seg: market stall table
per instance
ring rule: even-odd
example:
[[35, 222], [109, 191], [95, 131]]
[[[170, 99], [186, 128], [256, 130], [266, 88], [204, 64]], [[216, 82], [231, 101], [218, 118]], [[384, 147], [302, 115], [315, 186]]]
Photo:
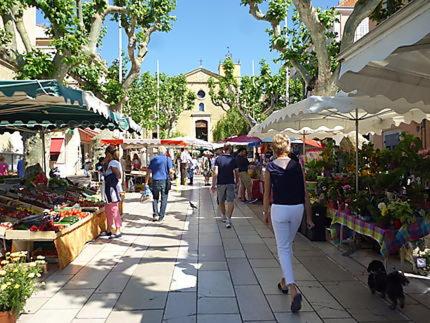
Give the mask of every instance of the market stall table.
[[[415, 241], [426, 236], [430, 233], [430, 221], [423, 219], [419, 219], [414, 223], [402, 226], [399, 230], [381, 228], [374, 223], [366, 222], [353, 215], [348, 215], [343, 212], [337, 211], [332, 220], [332, 224], [339, 224], [348, 228], [355, 232], [371, 238], [377, 242], [380, 246], [380, 251], [383, 256], [387, 257], [391, 254], [396, 253], [404, 245], [409, 241]], [[342, 234], [343, 230], [341, 228], [340, 235], [340, 242], [342, 242]]]
[[[20, 230], [13, 227], [0, 226], [0, 235], [3, 239], [12, 241], [12, 251], [33, 251], [34, 242], [53, 242], [57, 255], [60, 268], [64, 268], [78, 256], [83, 249], [86, 243], [96, 238], [102, 231], [106, 231], [107, 226], [105, 213], [103, 207], [85, 207], [81, 209], [95, 211], [90, 213], [85, 217], [74, 223], [67, 226], [66, 224], [61, 225], [61, 229], [57, 232], [52, 230], [44, 231]], [[23, 208], [39, 213], [44, 213], [44, 209], [22, 201], [2, 195], [0, 199], [1, 204], [12, 207], [16, 210]]]
[[96, 238], [101, 232], [106, 231], [106, 219], [104, 211], [104, 207], [98, 211], [82, 220], [58, 232], [50, 231], [44, 231], [32, 232], [28, 230], [4, 230], [4, 238], [7, 240], [12, 240], [12, 251], [31, 251], [35, 241], [51, 241], [54, 243], [58, 256], [58, 260], [60, 269], [64, 268], [78, 256], [83, 249], [86, 243]]

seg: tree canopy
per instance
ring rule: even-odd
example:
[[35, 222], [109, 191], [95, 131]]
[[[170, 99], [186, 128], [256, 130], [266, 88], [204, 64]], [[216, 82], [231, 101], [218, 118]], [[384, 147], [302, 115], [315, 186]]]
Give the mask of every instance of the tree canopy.
[[[270, 37], [270, 48], [280, 53], [280, 59], [294, 69], [304, 81], [307, 89], [316, 95], [332, 95], [337, 91], [336, 82], [340, 70], [336, 60], [338, 52], [353, 44], [356, 29], [363, 20], [371, 15], [383, 0], [358, 0], [343, 29], [343, 34], [339, 43], [333, 30], [333, 26], [337, 18], [337, 12], [333, 9], [323, 10], [312, 5], [311, 0], [241, 0], [242, 5], [248, 6], [250, 14], [258, 20], [268, 22], [270, 26], [268, 33]], [[286, 28], [284, 21], [290, 4], [294, 6], [293, 26]], [[260, 8], [267, 7], [265, 12]]]
[[243, 117], [237, 110], [238, 109], [234, 107], [228, 111], [221, 120], [218, 121], [214, 129], [213, 133], [214, 141], [219, 142], [229, 137], [243, 135], [248, 133], [250, 129], [249, 125]]
[[[77, 81], [81, 88], [91, 90], [102, 99], [106, 99], [107, 91], [114, 83], [108, 84], [112, 71], [100, 55], [98, 49], [102, 42], [105, 33], [104, 22], [108, 19], [119, 21], [127, 37], [127, 55], [130, 67], [125, 76], [122, 84], [117, 84], [123, 92], [127, 90], [139, 76], [141, 65], [148, 51], [148, 44], [153, 33], [158, 31], [167, 32], [171, 30], [174, 17], [169, 14], [175, 9], [176, 0], [116, 0], [112, 1], [104, 0], [1, 0], [0, 5], [0, 16], [5, 28], [0, 28], [0, 58], [12, 65], [17, 70], [19, 78], [53, 78], [64, 82], [68, 76]], [[29, 35], [23, 20], [24, 10], [31, 6], [41, 11], [49, 24], [47, 31], [52, 40], [55, 51], [53, 55], [37, 50], [30, 40]], [[21, 51], [18, 45], [21, 41], [25, 48]], [[120, 95], [120, 99], [126, 96]]]
[[[278, 73], [273, 73], [268, 63], [264, 60], [260, 62], [260, 67], [259, 74], [255, 76], [241, 76], [235, 75], [235, 65], [231, 57], [227, 57], [222, 64], [223, 75], [218, 78], [210, 78], [209, 83], [211, 100], [217, 106], [228, 112], [230, 109], [235, 108], [235, 114], [239, 114], [249, 127], [262, 120], [276, 110], [286, 106], [286, 70], [282, 68]], [[302, 98], [302, 84], [296, 80], [291, 80], [289, 94], [290, 102], [296, 102]]]
[[133, 83], [128, 96], [124, 107], [124, 111], [143, 127], [147, 129], [155, 129], [158, 123], [160, 127], [161, 132], [164, 137], [168, 137], [172, 135], [172, 131], [180, 115], [183, 111], [192, 109], [195, 99], [195, 94], [188, 89], [186, 80], [183, 75], [173, 76], [169, 76], [165, 74], [160, 74], [159, 99], [160, 110], [157, 112], [157, 77], [149, 72], [145, 72]]

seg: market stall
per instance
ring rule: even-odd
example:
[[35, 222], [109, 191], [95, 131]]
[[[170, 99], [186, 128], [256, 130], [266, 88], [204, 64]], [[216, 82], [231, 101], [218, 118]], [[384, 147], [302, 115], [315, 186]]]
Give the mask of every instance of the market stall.
[[[363, 144], [359, 154], [359, 179], [360, 185], [358, 194], [353, 188], [354, 152], [329, 143], [323, 150], [321, 160], [307, 165], [307, 177], [317, 181], [317, 185], [312, 195], [313, 203], [327, 210], [327, 214], [331, 219], [331, 230], [330, 238], [341, 243], [357, 234], [370, 238], [376, 242], [382, 255], [386, 257], [397, 252], [401, 249], [412, 254], [418, 258], [419, 253], [430, 254], [429, 245], [422, 249], [421, 240], [430, 233], [430, 205], [429, 201], [430, 183], [430, 161], [428, 152], [423, 150], [420, 139], [403, 133], [400, 144], [391, 150], [383, 150], [375, 149], [371, 143]], [[352, 236], [347, 233], [352, 231]]]
[[[38, 164], [27, 167], [23, 181], [7, 182], [0, 187], [0, 235], [6, 241], [5, 248], [30, 251], [32, 255], [41, 254], [57, 260], [62, 269], [79, 254], [87, 242], [93, 239], [106, 229], [104, 203], [99, 200], [95, 191], [76, 186], [67, 179], [55, 178], [47, 179], [46, 161], [43, 157], [43, 168]], [[44, 133], [53, 130], [76, 128], [116, 129], [132, 132], [141, 132], [141, 128], [128, 117], [111, 111], [108, 105], [98, 99], [92, 93], [65, 87], [54, 80], [27, 80], [23, 81], [0, 81], [0, 131], [23, 131], [40, 132], [42, 136], [43, 151], [45, 151]]]
[[[341, 149], [332, 143], [327, 146], [322, 153], [322, 160], [307, 164], [307, 177], [318, 181], [318, 186], [321, 188], [316, 197], [317, 201], [323, 195], [325, 204], [341, 212], [347, 204], [356, 219], [369, 223], [374, 223], [374, 228], [388, 229], [393, 226], [404, 227], [421, 220], [426, 224], [428, 207], [412, 203], [408, 199], [423, 195], [428, 187], [428, 174], [422, 170], [427, 169], [427, 159], [417, 153], [422, 145], [418, 138], [405, 137], [395, 150], [381, 151], [374, 149], [372, 145], [365, 145], [360, 138], [359, 133], [378, 133], [400, 123], [420, 122], [425, 119], [429, 119], [430, 106], [421, 102], [412, 104], [403, 99], [392, 101], [382, 96], [372, 97], [359, 97], [341, 93], [333, 97], [312, 97], [275, 112], [261, 124], [252, 129], [251, 135], [289, 129], [302, 130], [305, 126], [319, 132], [322, 127], [342, 127], [338, 134], [342, 136], [350, 136], [351, 131], [355, 131], [355, 145], [347, 149]], [[354, 225], [359, 222], [334, 220], [334, 224], [338, 223], [351, 229], [356, 233], [368, 231], [368, 225]], [[386, 203], [388, 210], [383, 211], [378, 208], [379, 203]], [[383, 215], [390, 214], [385, 220], [389, 219], [387, 223], [378, 218]], [[397, 180], [396, 185], [388, 185], [389, 180]], [[414, 214], [415, 210], [421, 210], [421, 215]], [[373, 212], [376, 217], [369, 217], [369, 212]], [[343, 219], [340, 214], [333, 219]], [[363, 176], [368, 170], [371, 176]], [[393, 250], [387, 245], [386, 250]], [[360, 152], [360, 141], [363, 147]], [[372, 206], [372, 211], [367, 210]], [[426, 234], [424, 229], [421, 234]]]
[[[48, 181], [43, 178], [43, 172], [28, 175], [25, 186], [17, 185], [0, 196], [0, 237], [11, 242], [11, 251], [30, 251], [34, 256], [43, 255], [49, 258], [58, 258], [59, 268], [63, 268], [79, 255], [86, 243], [98, 236], [101, 232], [107, 230], [103, 206], [105, 204], [99, 200], [95, 192], [88, 189], [84, 189], [70, 183], [65, 179], [52, 179]], [[41, 242], [46, 242], [42, 247], [36, 247]]]

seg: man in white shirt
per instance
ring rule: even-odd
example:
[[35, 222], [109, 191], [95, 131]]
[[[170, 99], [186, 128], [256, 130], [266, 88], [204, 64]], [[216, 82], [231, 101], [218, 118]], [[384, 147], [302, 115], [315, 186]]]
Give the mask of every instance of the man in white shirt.
[[183, 148], [181, 149], [180, 162], [180, 171], [181, 181], [181, 185], [186, 185], [187, 177], [187, 172], [188, 166], [191, 162], [192, 164], [192, 159], [187, 149]]

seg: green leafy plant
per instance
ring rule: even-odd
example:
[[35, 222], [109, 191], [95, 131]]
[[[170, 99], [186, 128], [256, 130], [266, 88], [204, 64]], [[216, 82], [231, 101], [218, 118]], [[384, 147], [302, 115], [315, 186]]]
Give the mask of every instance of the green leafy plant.
[[27, 254], [26, 252], [17, 252], [13, 253], [7, 253], [5, 260], [1, 261], [0, 274], [0, 311], [10, 312], [17, 317], [22, 311], [25, 305], [26, 301], [32, 294], [38, 286], [38, 279], [41, 275], [45, 262], [43, 257], [38, 257], [37, 260], [30, 262], [26, 262]]
[[159, 103], [160, 111], [157, 110], [157, 76], [147, 72], [139, 77], [133, 84], [128, 93], [128, 99], [127, 104], [123, 107], [123, 111], [131, 116], [137, 122], [146, 129], [155, 129], [158, 124], [162, 133], [165, 137], [173, 136], [172, 132], [176, 122], [182, 112], [193, 108], [196, 98], [195, 94], [188, 89], [186, 78], [182, 75], [170, 76], [164, 73], [160, 74], [159, 99]]
[[306, 179], [309, 181], [316, 181], [318, 177], [319, 175], [320, 177], [323, 171], [323, 166], [321, 161], [319, 160], [314, 159], [309, 161], [305, 164], [306, 172]]
[[[285, 68], [281, 68], [278, 72], [273, 72], [267, 62], [263, 60], [260, 63], [259, 73], [254, 76], [240, 76], [232, 57], [228, 56], [221, 64], [222, 72], [220, 76], [209, 78], [210, 96], [213, 104], [227, 111], [234, 108], [240, 114], [242, 118], [250, 127], [263, 120], [275, 110], [285, 107], [286, 103], [285, 95], [286, 81], [286, 72]], [[303, 85], [301, 81], [290, 77], [289, 82], [289, 102], [293, 103], [303, 98]]]
[[231, 108], [222, 119], [218, 121], [214, 129], [213, 134], [215, 141], [221, 141], [229, 137], [243, 135], [249, 132], [250, 129], [248, 124], [237, 110], [236, 108]]
[[403, 224], [410, 224], [415, 222], [416, 218], [413, 210], [409, 202], [398, 199], [394, 199], [387, 204], [383, 203], [379, 203], [378, 207], [381, 211], [382, 217], [387, 217], [387, 216], [391, 219], [395, 220], [399, 220]]

